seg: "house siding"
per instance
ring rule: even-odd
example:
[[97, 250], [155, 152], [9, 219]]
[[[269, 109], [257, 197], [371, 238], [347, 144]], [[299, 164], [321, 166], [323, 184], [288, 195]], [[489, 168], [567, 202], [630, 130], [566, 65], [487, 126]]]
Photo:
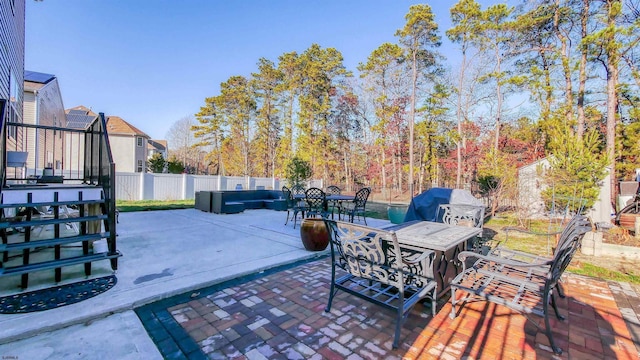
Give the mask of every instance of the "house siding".
[[131, 154], [136, 154], [136, 137], [132, 136], [121, 136], [113, 134], [109, 134], [109, 139], [111, 147], [113, 159], [116, 165], [116, 170], [119, 172], [136, 172], [135, 164], [136, 165], [137, 156], [132, 157]]
[[[37, 90], [26, 90], [24, 94], [24, 123], [62, 127], [66, 126], [66, 117], [61, 94], [57, 79], [55, 78]], [[59, 171], [63, 164], [63, 144], [66, 140], [59, 131], [37, 129], [26, 129], [25, 144], [29, 153], [27, 167], [32, 170], [34, 175], [40, 175], [44, 167], [51, 167]], [[35, 143], [37, 137], [37, 150]]]
[[[18, 122], [22, 122], [23, 114], [22, 106], [24, 69], [25, 7], [25, 0], [3, 1], [0, 4], [0, 98], [11, 100], [7, 103], [6, 119], [0, 119], [0, 126], [4, 127], [4, 123], [9, 120]], [[15, 135], [7, 138], [6, 149], [15, 150], [23, 150], [22, 135], [21, 131], [17, 131]], [[8, 168], [6, 174], [15, 176], [16, 169]], [[11, 94], [15, 94], [14, 98], [10, 99]], [[0, 156], [1, 160], [5, 156]]]
[[15, 92], [18, 96], [16, 103], [21, 106], [16, 106], [16, 111], [19, 119], [22, 119], [22, 102], [24, 67], [24, 49], [25, 19], [25, 0], [15, 0], [13, 6], [11, 1], [0, 1], [0, 43], [2, 56], [0, 62], [0, 98], [9, 99], [10, 93], [11, 73], [14, 73], [17, 88]]

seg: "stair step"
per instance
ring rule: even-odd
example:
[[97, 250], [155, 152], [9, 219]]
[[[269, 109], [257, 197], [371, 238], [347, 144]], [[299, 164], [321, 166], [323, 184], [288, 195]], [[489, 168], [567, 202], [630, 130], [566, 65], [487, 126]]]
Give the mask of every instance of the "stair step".
[[93, 204], [97, 204], [104, 203], [106, 199], [96, 199], [94, 200], [86, 200], [78, 201], [80, 200], [70, 201], [46, 202], [17, 203], [7, 204], [0, 204], [0, 209], [3, 208], [31, 207], [48, 206], [63, 206], [78, 205]]
[[23, 242], [11, 244], [0, 244], [0, 252], [22, 250], [31, 248], [42, 247], [46, 247], [50, 246], [61, 245], [85, 241], [97, 240], [110, 237], [110, 232], [100, 232], [102, 233], [97, 233], [74, 236], [70, 237], [58, 238], [39, 240], [35, 240], [28, 242]]
[[74, 217], [69, 217], [61, 218], [57, 219], [53, 218], [41, 220], [21, 221], [7, 222], [0, 223], [0, 229], [12, 228], [17, 227], [30, 227], [42, 225], [47, 225], [68, 223], [73, 222], [98, 221], [108, 219], [108, 215], [94, 215], [96, 216]]
[[58, 268], [97, 261], [117, 258], [122, 256], [121, 252], [117, 251], [111, 254], [107, 253], [94, 254], [84, 255], [62, 259], [17, 266], [4, 268], [0, 268], [0, 276], [15, 275], [24, 274], [36, 271], [46, 270]]

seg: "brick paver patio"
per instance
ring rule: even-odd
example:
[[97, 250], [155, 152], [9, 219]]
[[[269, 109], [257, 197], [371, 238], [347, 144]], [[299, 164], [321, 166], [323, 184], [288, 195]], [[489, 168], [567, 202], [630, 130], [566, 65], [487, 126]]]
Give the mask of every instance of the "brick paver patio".
[[[325, 258], [278, 271], [236, 280], [211, 288], [161, 301], [136, 310], [165, 358], [256, 359], [498, 359], [545, 359], [560, 358], [583, 359], [639, 359], [639, 354], [607, 282], [592, 278], [574, 275], [565, 276], [564, 285], [568, 297], [559, 300], [560, 311], [568, 318], [563, 322], [553, 319], [555, 338], [564, 352], [560, 357], [553, 354], [543, 331], [525, 317], [506, 308], [485, 302], [468, 303], [460, 310], [455, 320], [450, 319], [450, 302], [439, 303], [437, 317], [430, 317], [430, 310], [418, 303], [403, 326], [400, 349], [391, 350], [394, 319], [393, 313], [339, 291], [330, 313], [324, 313], [330, 284], [330, 258]], [[534, 321], [543, 327], [542, 318], [532, 317]]]

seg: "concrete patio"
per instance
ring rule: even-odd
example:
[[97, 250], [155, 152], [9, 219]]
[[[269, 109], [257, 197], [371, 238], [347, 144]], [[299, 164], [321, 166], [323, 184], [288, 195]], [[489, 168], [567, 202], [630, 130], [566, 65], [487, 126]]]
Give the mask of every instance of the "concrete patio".
[[[0, 355], [27, 359], [62, 358], [157, 359], [164, 357], [132, 309], [177, 295], [206, 299], [199, 289], [278, 266], [328, 254], [307, 252], [300, 241], [298, 228], [294, 229], [291, 223], [284, 225], [285, 213], [268, 210], [251, 210], [232, 215], [219, 215], [188, 209], [156, 212], [122, 213], [118, 226], [118, 247], [124, 255], [119, 261], [118, 282], [115, 287], [105, 293], [79, 303], [41, 312], [13, 315], [0, 315]], [[612, 350], [615, 355], [625, 354], [632, 358], [638, 358], [637, 338], [640, 326], [637, 314], [640, 310], [637, 287], [575, 276], [568, 279], [570, 301], [567, 305], [570, 316], [578, 303], [601, 317], [596, 323], [613, 332], [619, 351]], [[496, 352], [470, 352], [473, 346], [487, 346], [492, 344], [476, 341], [469, 343], [469, 326], [481, 333], [496, 324], [489, 321], [490, 316], [473, 316], [478, 304], [472, 304], [454, 321], [448, 319], [447, 303], [443, 305], [436, 319], [429, 318], [421, 325], [411, 322], [406, 326], [409, 344], [400, 352], [387, 353], [389, 357], [458, 358], [465, 354], [464, 350], [457, 353], [449, 349], [469, 346], [467, 354], [479, 358]], [[536, 344], [542, 342], [525, 324], [520, 315], [514, 314], [504, 318], [522, 328], [517, 347], [522, 349], [521, 357], [553, 357], [551, 353]], [[35, 290], [53, 279], [53, 273], [44, 272], [32, 278], [30, 290]], [[15, 292], [19, 277], [0, 280], [0, 295]], [[92, 278], [112, 274], [106, 264], [94, 266]], [[596, 353], [584, 352], [592, 358], [606, 358], [612, 354], [602, 344]], [[593, 344], [593, 336], [582, 336], [574, 341], [582, 344], [578, 351]], [[368, 219], [369, 226], [379, 227], [387, 225], [389, 221]], [[349, 356], [366, 357], [361, 353], [351, 351], [336, 355], [345, 358]], [[385, 334], [380, 334], [375, 346], [385, 348]], [[305, 289], [302, 283], [291, 294], [299, 294]], [[571, 327], [559, 327], [561, 333], [572, 333]], [[514, 354], [502, 351], [498, 356], [512, 358]], [[487, 311], [504, 315], [505, 311], [493, 308]], [[328, 353], [324, 354], [318, 350], [314, 356], [333, 357]], [[269, 358], [254, 351], [255, 358]], [[602, 342], [612, 339], [601, 334]], [[381, 312], [373, 308], [372, 317]], [[524, 341], [533, 335], [533, 343]], [[68, 281], [78, 281], [84, 277], [77, 277]], [[418, 314], [418, 322], [426, 320]], [[326, 301], [320, 294], [317, 301]], [[572, 348], [567, 341], [564, 348]], [[196, 343], [204, 339], [191, 339]], [[326, 258], [319, 263], [326, 265]]]

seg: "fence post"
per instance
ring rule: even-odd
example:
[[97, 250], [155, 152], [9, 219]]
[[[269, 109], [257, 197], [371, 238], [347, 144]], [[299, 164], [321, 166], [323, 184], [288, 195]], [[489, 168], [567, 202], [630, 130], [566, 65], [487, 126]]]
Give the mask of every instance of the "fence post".
[[187, 175], [188, 174], [184, 173], [182, 175], [182, 195], [181, 199], [183, 200], [187, 199], [186, 194], [187, 196]]
[[222, 176], [223, 175], [218, 175], [217, 180], [217, 189], [215, 189], [219, 191], [221, 190]]
[[[139, 194], [138, 199], [140, 200], [144, 200], [145, 188], [145, 176], [144, 178], [145, 173], [144, 172], [140, 172], [140, 179]], [[117, 177], [116, 178], [117, 180]]]

